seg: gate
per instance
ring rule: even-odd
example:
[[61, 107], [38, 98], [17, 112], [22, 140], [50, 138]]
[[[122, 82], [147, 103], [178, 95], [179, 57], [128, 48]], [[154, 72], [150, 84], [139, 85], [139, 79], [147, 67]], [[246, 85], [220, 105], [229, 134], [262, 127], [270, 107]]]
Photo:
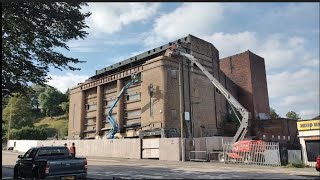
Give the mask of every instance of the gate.
[[159, 149], [160, 139], [158, 138], [153, 138], [151, 139], [142, 139], [142, 156], [143, 160], [145, 158], [159, 158]]
[[250, 164], [270, 166], [281, 166], [279, 148], [279, 143], [275, 142], [268, 142], [258, 141], [247, 140], [243, 141], [240, 141], [236, 143], [232, 144], [233, 143], [224, 143], [223, 146], [223, 153], [219, 155], [219, 157], [220, 161], [224, 161], [226, 163], [231, 163]]

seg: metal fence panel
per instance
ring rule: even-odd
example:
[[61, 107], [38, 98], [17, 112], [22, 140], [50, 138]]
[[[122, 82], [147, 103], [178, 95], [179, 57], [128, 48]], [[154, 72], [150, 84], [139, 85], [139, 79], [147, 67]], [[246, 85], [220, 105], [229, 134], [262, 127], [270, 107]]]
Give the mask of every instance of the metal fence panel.
[[223, 154], [221, 154], [219, 158], [226, 163], [230, 163], [251, 164], [259, 165], [274, 166], [280, 166], [281, 164], [280, 159], [279, 148], [279, 144], [274, 142], [264, 142], [258, 143], [254, 141], [247, 141], [245, 142], [239, 142], [234, 144], [230, 143], [224, 143], [223, 146]]
[[288, 150], [288, 162], [291, 163], [299, 161], [302, 161], [301, 154], [301, 150]]

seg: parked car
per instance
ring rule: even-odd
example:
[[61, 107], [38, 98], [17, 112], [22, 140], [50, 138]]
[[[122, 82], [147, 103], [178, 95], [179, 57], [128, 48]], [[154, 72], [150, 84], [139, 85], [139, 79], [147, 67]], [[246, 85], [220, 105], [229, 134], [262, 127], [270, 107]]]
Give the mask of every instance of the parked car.
[[29, 149], [24, 155], [19, 155], [15, 166], [14, 167], [14, 179], [24, 178], [47, 179], [82, 179], [80, 178], [87, 179], [87, 158], [72, 158], [70, 152], [68, 148], [63, 146], [43, 146]]
[[318, 155], [316, 161], [316, 170], [319, 171], [320, 171], [320, 155]]

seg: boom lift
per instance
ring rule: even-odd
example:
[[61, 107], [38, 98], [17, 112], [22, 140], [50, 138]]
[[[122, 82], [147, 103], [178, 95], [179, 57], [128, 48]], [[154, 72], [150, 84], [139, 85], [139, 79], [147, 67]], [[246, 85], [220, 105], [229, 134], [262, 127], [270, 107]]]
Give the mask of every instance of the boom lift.
[[137, 74], [133, 74], [131, 77], [131, 79], [122, 89], [117, 96], [116, 99], [112, 105], [107, 113], [107, 120], [111, 123], [112, 127], [110, 131], [107, 133], [106, 138], [109, 139], [114, 139], [115, 137], [115, 135], [118, 131], [118, 125], [114, 118], [110, 115], [112, 115], [112, 111], [118, 102], [119, 100], [129, 87], [132, 85], [140, 82], [140, 79], [138, 75]]
[[[181, 45], [177, 44], [174, 44], [167, 52], [169, 56], [182, 56], [184, 57], [193, 63], [197, 65], [197, 66], [209, 79], [212, 83], [224, 96], [227, 100], [230, 105], [231, 103], [231, 107], [237, 118], [240, 123], [240, 126], [235, 135], [232, 141], [232, 143], [238, 142], [243, 140], [245, 135], [247, 132], [249, 113], [231, 94], [224, 88], [222, 84], [211, 75], [198, 61], [193, 55], [184, 52], [183, 53], [184, 49]], [[234, 108], [241, 114], [242, 118], [240, 121], [240, 119], [234, 109]]]

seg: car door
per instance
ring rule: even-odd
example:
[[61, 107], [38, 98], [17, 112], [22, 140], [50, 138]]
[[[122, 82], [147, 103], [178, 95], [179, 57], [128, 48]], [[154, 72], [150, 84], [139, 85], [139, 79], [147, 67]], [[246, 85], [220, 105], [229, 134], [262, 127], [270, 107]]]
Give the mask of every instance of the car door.
[[27, 152], [22, 160], [21, 165], [22, 163], [23, 173], [24, 177], [32, 177], [32, 173], [33, 163], [34, 158], [36, 154], [37, 150], [36, 148], [32, 149], [31, 150], [27, 155]]
[[32, 150], [33, 149], [29, 149], [18, 162], [19, 168], [20, 166], [19, 171], [20, 173], [19, 174], [24, 177], [25, 177], [25, 173], [26, 175], [25, 170], [26, 172], [25, 168], [25, 164], [24, 162], [26, 158], [27, 157], [29, 156]]

